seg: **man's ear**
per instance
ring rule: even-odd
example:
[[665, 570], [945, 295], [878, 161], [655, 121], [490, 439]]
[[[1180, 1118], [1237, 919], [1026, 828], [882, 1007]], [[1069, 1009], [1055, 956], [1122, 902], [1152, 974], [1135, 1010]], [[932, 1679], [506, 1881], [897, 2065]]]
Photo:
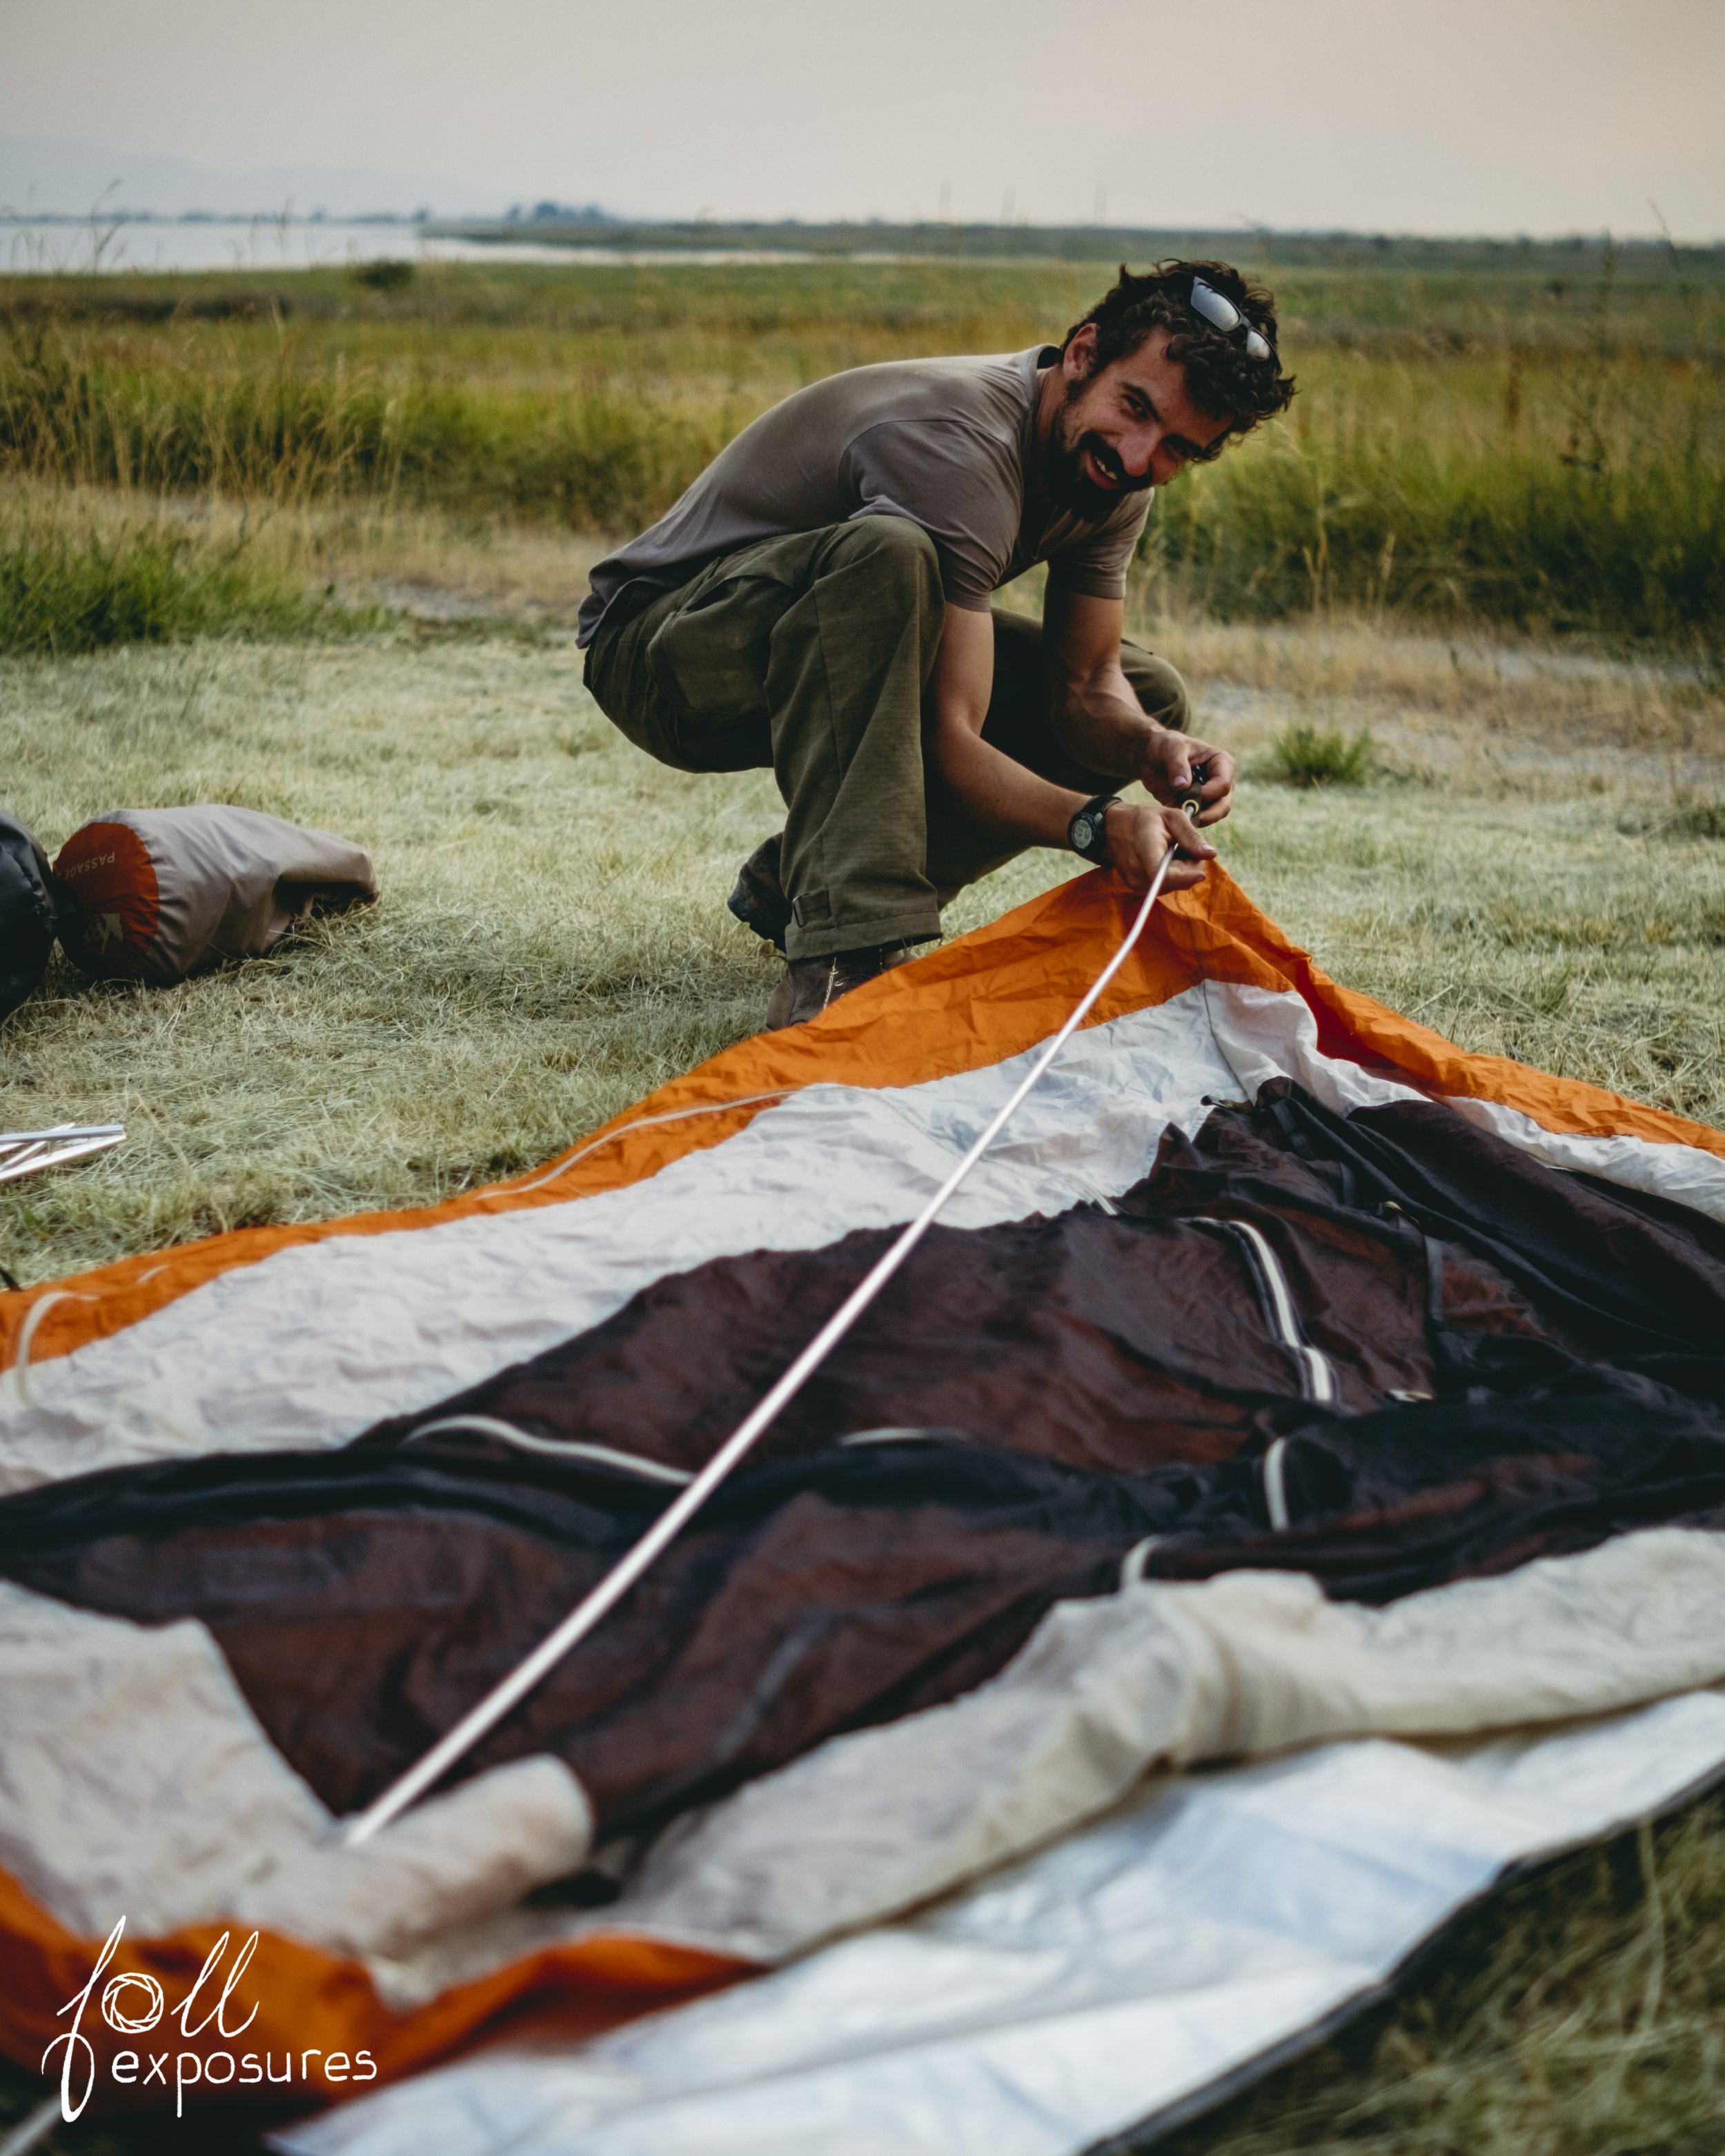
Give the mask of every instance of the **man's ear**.
[[1070, 382], [1087, 381], [1096, 370], [1096, 326], [1086, 321], [1073, 333], [1063, 355], [1063, 367]]

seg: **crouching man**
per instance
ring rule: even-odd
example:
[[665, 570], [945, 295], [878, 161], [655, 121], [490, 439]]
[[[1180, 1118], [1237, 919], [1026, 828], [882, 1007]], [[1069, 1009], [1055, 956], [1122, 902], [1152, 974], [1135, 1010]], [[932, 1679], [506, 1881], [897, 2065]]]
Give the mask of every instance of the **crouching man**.
[[[1167, 887], [1189, 886], [1214, 850], [1173, 803], [1197, 790], [1203, 825], [1229, 813], [1235, 767], [1225, 752], [1189, 737], [1186, 689], [1173, 668], [1122, 638], [1124, 578], [1153, 490], [1289, 403], [1270, 295], [1224, 264], [1175, 262], [1120, 281], [1056, 346], [1009, 355], [889, 362], [839, 373], [793, 395], [745, 429], [659, 523], [598, 566], [580, 619], [588, 685], [628, 737], [665, 764], [698, 773], [771, 767], [787, 807], [784, 827], [743, 864], [730, 907], [788, 960], [766, 1023], [796, 1024], [938, 934], [941, 907], [959, 890], [1029, 846], [1067, 847], [1143, 886], [1171, 846], [1181, 850]], [[990, 607], [991, 594], [1039, 561], [1049, 565], [1042, 623]], [[1162, 806], [1118, 798], [1136, 781]]]

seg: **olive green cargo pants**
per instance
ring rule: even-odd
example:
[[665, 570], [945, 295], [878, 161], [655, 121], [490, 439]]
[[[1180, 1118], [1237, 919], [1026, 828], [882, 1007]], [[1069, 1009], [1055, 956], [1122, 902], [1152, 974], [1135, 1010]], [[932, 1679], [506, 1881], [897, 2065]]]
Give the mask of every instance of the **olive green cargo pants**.
[[[663, 763], [696, 773], [772, 767], [788, 809], [779, 874], [793, 914], [785, 945], [793, 959], [938, 935], [941, 905], [1019, 850], [971, 824], [925, 780], [923, 696], [941, 638], [945, 608], [935, 547], [921, 527], [898, 517], [871, 516], [831, 527], [750, 543], [726, 553], [629, 618], [604, 625], [588, 651], [586, 680], [602, 708], [629, 738]], [[993, 690], [983, 737], [1036, 773], [1089, 796], [1122, 782], [1082, 769], [1063, 752], [1051, 730], [1040, 625], [1030, 619], [996, 610]], [[1121, 665], [1147, 713], [1166, 726], [1184, 728], [1189, 711], [1183, 682], [1171, 665], [1124, 642]]]

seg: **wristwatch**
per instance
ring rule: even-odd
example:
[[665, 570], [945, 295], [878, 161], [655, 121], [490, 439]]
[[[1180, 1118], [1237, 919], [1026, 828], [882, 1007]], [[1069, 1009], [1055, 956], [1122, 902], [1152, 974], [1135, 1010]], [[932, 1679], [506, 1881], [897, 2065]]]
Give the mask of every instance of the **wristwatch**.
[[1117, 803], [1121, 797], [1104, 793], [1092, 798], [1072, 816], [1068, 826], [1068, 843], [1072, 850], [1097, 865], [1111, 865], [1106, 840], [1106, 814], [1108, 808]]

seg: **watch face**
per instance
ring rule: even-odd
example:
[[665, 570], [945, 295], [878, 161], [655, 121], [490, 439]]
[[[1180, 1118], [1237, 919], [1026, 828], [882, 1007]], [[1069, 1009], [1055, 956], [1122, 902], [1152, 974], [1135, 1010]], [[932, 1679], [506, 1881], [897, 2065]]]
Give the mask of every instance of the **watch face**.
[[1115, 804], [1117, 796], [1086, 806], [1075, 814], [1069, 826], [1069, 841], [1072, 850], [1102, 865], [1107, 865], [1106, 819], [1108, 808]]

